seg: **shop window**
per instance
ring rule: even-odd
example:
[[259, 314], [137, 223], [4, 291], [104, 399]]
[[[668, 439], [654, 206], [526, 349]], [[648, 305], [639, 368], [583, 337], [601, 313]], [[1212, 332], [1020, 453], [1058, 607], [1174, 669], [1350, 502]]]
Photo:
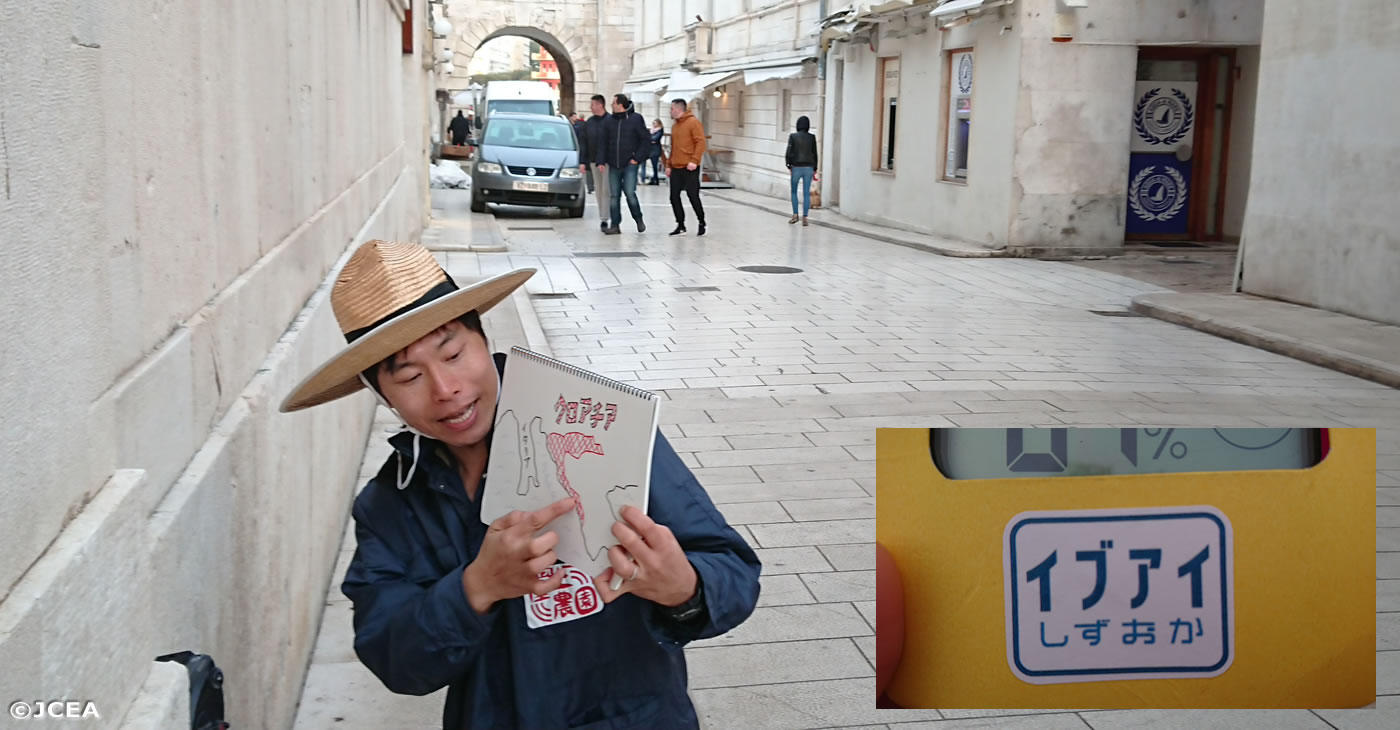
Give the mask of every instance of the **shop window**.
[[875, 169], [893, 172], [895, 161], [897, 117], [897, 107], [900, 79], [900, 59], [897, 57], [879, 58], [877, 68], [877, 104], [876, 117], [879, 129], [875, 159]]
[[970, 49], [950, 51], [946, 52], [947, 94], [946, 156], [944, 162], [943, 180], [965, 182], [968, 174], [968, 153], [970, 136], [973, 83], [973, 53]]

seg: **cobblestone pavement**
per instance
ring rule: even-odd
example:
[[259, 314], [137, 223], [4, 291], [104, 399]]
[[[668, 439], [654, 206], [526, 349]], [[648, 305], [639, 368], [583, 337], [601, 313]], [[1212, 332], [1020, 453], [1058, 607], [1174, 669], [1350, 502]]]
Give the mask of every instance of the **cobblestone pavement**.
[[[1133, 295], [1162, 288], [1081, 265], [1020, 259], [951, 259], [823, 228], [791, 226], [769, 213], [708, 198], [709, 234], [670, 238], [671, 219], [664, 189], [641, 188], [649, 230], [640, 236], [628, 221], [621, 236], [602, 237], [591, 209], [581, 221], [515, 211], [463, 220], [466, 200], [434, 196], [442, 216], [460, 221], [430, 233], [434, 245], [464, 249], [468, 243], [506, 242], [508, 254], [448, 253], [449, 270], [458, 277], [487, 275], [526, 265], [541, 269], [528, 287], [555, 356], [665, 394], [663, 429], [727, 517], [758, 549], [764, 561], [762, 597], [753, 617], [730, 634], [689, 647], [692, 694], [706, 728], [963, 727], [1062, 728], [1374, 728], [1400, 726], [1400, 429], [1400, 391], [1152, 319], [1123, 315]], [[1377, 543], [1378, 706], [1374, 711], [1168, 711], [883, 710], [873, 708], [875, 428], [921, 426], [1134, 426], [1354, 426], [1378, 428]], [[760, 275], [736, 269], [748, 265], [789, 266], [801, 273]]]

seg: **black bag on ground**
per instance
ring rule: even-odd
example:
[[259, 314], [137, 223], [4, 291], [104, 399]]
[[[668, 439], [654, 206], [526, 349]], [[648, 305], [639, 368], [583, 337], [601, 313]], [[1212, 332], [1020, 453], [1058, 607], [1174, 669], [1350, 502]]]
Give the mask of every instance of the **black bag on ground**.
[[186, 666], [190, 682], [191, 730], [227, 730], [231, 727], [224, 719], [223, 675], [210, 656], [186, 651], [156, 657], [156, 661], [174, 661]]

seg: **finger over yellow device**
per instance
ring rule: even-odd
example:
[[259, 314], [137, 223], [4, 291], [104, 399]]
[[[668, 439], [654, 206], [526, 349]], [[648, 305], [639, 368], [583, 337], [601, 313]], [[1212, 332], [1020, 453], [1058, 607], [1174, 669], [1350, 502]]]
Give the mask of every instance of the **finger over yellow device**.
[[[1255, 429], [1242, 435], [1224, 429], [1106, 429], [879, 429], [877, 435], [877, 539], [894, 555], [905, 589], [905, 648], [888, 696], [903, 707], [982, 708], [1324, 708], [1365, 706], [1376, 699], [1376, 581], [1375, 431], [1367, 429]], [[1296, 468], [1257, 468], [1266, 449], [1301, 448], [1300, 432], [1320, 440], [1320, 449]], [[1077, 446], [1098, 456], [1088, 467], [1072, 458]], [[1113, 458], [1125, 463], [1119, 473], [1109, 474]], [[1114, 455], [1099, 442], [1112, 438]]]

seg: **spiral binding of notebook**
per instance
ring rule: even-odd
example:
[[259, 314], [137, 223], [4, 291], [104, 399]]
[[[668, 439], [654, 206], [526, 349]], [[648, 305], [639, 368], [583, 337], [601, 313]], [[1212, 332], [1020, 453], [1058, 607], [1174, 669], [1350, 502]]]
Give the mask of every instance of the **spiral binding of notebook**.
[[516, 346], [511, 348], [510, 357], [520, 357], [544, 364], [566, 373], [580, 378], [592, 383], [606, 387], [636, 398], [655, 400], [659, 398], [658, 394], [607, 377], [602, 375], [530, 350]]

